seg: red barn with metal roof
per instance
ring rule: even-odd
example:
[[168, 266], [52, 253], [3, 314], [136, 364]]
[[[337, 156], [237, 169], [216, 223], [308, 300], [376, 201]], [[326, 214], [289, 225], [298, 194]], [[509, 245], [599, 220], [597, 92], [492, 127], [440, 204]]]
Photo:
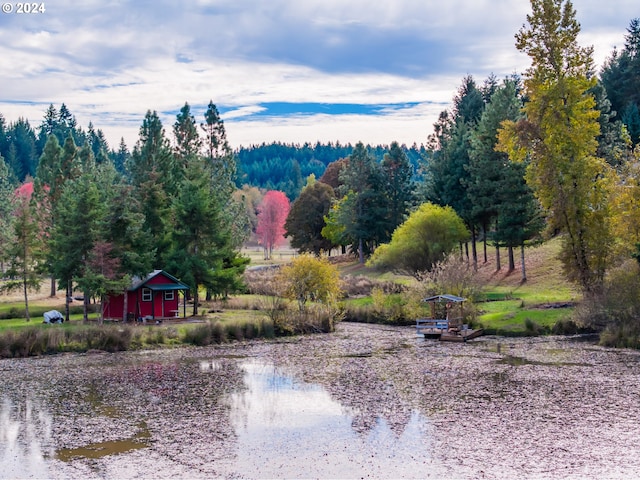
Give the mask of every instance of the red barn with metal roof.
[[[186, 307], [184, 299], [185, 294], [189, 287], [171, 275], [161, 270], [156, 270], [143, 278], [133, 278], [132, 286], [127, 289], [126, 296], [122, 293], [109, 295], [102, 304], [103, 319], [132, 320], [136, 319], [155, 320], [181, 316], [186, 317]], [[180, 311], [180, 292], [182, 292], [182, 311]]]

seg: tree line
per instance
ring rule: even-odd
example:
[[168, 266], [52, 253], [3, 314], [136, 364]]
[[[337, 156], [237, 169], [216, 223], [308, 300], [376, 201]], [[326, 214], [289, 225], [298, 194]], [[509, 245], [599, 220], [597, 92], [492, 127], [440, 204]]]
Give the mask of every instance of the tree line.
[[[130, 154], [118, 166], [105, 151], [101, 137], [90, 128], [88, 135], [50, 108], [40, 130], [48, 134], [35, 168], [33, 181], [27, 176], [19, 189], [9, 163], [0, 157], [0, 204], [2, 219], [0, 251], [9, 281], [3, 284], [4, 289], [21, 288], [24, 292], [28, 311], [27, 289], [38, 285], [43, 272], [51, 275], [51, 295], [60, 287], [66, 291], [68, 318], [68, 301], [75, 289], [84, 292], [85, 307], [91, 297], [102, 298], [106, 293], [124, 291], [135, 277], [142, 277], [155, 269], [166, 269], [189, 285], [197, 315], [199, 288], [205, 288], [208, 295], [222, 295], [240, 288], [240, 276], [248, 260], [239, 255], [239, 248], [246, 237], [247, 223], [243, 206], [233, 199], [236, 172], [235, 157], [227, 141], [224, 125], [214, 104], [210, 101], [202, 123], [196, 122], [187, 103], [181, 109], [172, 128], [173, 143], [170, 141], [156, 112], [148, 111], [140, 128], [139, 138]], [[91, 132], [95, 133], [97, 140], [92, 142]]]

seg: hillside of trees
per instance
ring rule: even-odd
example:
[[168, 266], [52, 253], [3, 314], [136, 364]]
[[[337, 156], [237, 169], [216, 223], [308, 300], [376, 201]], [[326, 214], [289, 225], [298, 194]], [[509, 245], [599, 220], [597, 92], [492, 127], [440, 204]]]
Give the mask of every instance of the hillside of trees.
[[[321, 177], [330, 163], [348, 157], [353, 151], [354, 147], [350, 144], [343, 145], [338, 142], [334, 143], [323, 144], [319, 142], [313, 145], [306, 143], [302, 145], [297, 145], [277, 143], [264, 144], [240, 148], [236, 151], [239, 175], [236, 184], [240, 186], [246, 184], [267, 190], [277, 190], [285, 192], [291, 201], [296, 199], [305, 183], [308, 176], [312, 174], [317, 178]], [[426, 155], [426, 146], [413, 144], [411, 147], [401, 146], [413, 169], [416, 179], [420, 174], [420, 167]], [[368, 146], [368, 150], [376, 160], [381, 161], [390, 146], [384, 145]]]
[[[640, 255], [640, 149], [639, 83], [640, 79], [640, 20], [631, 20], [622, 51], [614, 51], [598, 73], [594, 71], [591, 49], [578, 46], [579, 28], [571, 2], [531, 0], [532, 13], [516, 37], [516, 47], [531, 58], [531, 66], [522, 76], [490, 77], [479, 83], [470, 74], [463, 79], [450, 108], [442, 112], [425, 146], [316, 144], [292, 145], [273, 143], [231, 150], [216, 106], [211, 101], [204, 118], [197, 122], [185, 103], [168, 135], [156, 112], [148, 111], [131, 152], [123, 142], [112, 150], [100, 129], [80, 127], [65, 105], [49, 107], [35, 130], [25, 119], [7, 124], [0, 115], [0, 194], [1, 224], [0, 251], [7, 277], [23, 288], [44, 271], [65, 289], [79, 288], [94, 297], [122, 287], [123, 278], [144, 274], [154, 268], [166, 268], [195, 289], [205, 288], [209, 295], [222, 295], [240, 288], [239, 277], [247, 261], [239, 255], [239, 248], [252, 232], [269, 239], [269, 249], [285, 234], [295, 248], [319, 254], [338, 248], [355, 253], [362, 263], [382, 247], [371, 263], [388, 268], [399, 268], [382, 255], [389, 251], [402, 258], [403, 242], [419, 243], [425, 263], [407, 262], [415, 274], [462, 241], [463, 252], [473, 267], [487, 260], [487, 247], [507, 247], [509, 271], [515, 268], [514, 252], [519, 250], [524, 268], [525, 248], [555, 234], [562, 234], [561, 260], [568, 280], [579, 286], [588, 298], [600, 298], [617, 269]], [[448, 208], [446, 219], [455, 214], [461, 220], [431, 222], [429, 216], [442, 210], [420, 206], [428, 203]], [[281, 212], [275, 221], [259, 226], [267, 211]], [[447, 225], [456, 224], [455, 237], [448, 236]], [[419, 225], [431, 225], [429, 235], [422, 234]], [[500, 255], [496, 255], [496, 270], [502, 269]], [[410, 219], [412, 228], [398, 228]], [[475, 251], [478, 240], [484, 251]]]

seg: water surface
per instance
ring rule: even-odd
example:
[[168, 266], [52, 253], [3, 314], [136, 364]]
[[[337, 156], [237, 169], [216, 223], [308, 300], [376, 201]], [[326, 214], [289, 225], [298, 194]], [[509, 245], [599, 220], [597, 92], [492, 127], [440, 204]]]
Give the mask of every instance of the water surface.
[[634, 412], [640, 410], [640, 354], [636, 351], [607, 349], [565, 338], [506, 339], [484, 337], [465, 344], [449, 344], [417, 338], [412, 329], [343, 324], [335, 334], [212, 347], [112, 354], [71, 355], [0, 361], [0, 478], [509, 478], [636, 478], [640, 472], [640, 441]]

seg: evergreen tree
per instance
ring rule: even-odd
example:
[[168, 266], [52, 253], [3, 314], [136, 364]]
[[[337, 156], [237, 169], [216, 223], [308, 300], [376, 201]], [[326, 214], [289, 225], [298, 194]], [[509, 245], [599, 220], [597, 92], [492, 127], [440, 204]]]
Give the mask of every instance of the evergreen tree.
[[470, 161], [471, 140], [473, 132], [482, 114], [484, 106], [483, 94], [478, 88], [471, 76], [466, 76], [462, 83], [453, 102], [453, 112], [451, 116], [446, 112], [442, 112], [439, 118], [438, 123], [434, 125], [434, 133], [430, 139], [432, 155], [429, 163], [425, 187], [426, 199], [443, 206], [447, 205], [452, 207], [465, 222], [472, 233], [471, 241], [473, 262], [474, 268], [477, 268], [476, 238], [477, 234], [477, 219], [473, 216], [472, 207], [466, 187], [470, 183], [468, 168]]
[[12, 244], [11, 224], [13, 215], [13, 207], [12, 202], [15, 183], [9, 168], [0, 154], [0, 275], [4, 271], [4, 267], [8, 249]]
[[[508, 167], [509, 160], [507, 154], [494, 150], [497, 143], [497, 132], [502, 122], [507, 119], [515, 121], [520, 117], [520, 110], [522, 103], [517, 96], [518, 84], [518, 79], [507, 79], [500, 87], [496, 89], [471, 136], [470, 162], [466, 167], [468, 175], [466, 182], [466, 193], [471, 206], [471, 215], [483, 230], [484, 254], [484, 262], [487, 262], [486, 242], [490, 226], [500, 214], [504, 202], [512, 201], [509, 197], [505, 197], [501, 189], [503, 182], [512, 171]], [[499, 243], [496, 243], [496, 269], [500, 270]]]
[[632, 142], [634, 145], [638, 145], [640, 142], [640, 112], [637, 104], [633, 103], [628, 103], [622, 115], [622, 121], [626, 126]]
[[[617, 118], [623, 121], [632, 137], [633, 143], [637, 145], [639, 140], [635, 135], [637, 131], [634, 124], [633, 105], [640, 109], [640, 17], [631, 20], [625, 36], [625, 45], [621, 52], [614, 50], [611, 56], [607, 60], [601, 72], [600, 77], [611, 103], [611, 109], [617, 113]], [[625, 118], [625, 113], [631, 114]], [[625, 123], [631, 120], [631, 124]]]
[[7, 249], [7, 257], [10, 266], [5, 273], [10, 280], [3, 285], [3, 290], [8, 291], [19, 289], [23, 291], [26, 321], [30, 321], [28, 294], [30, 289], [39, 289], [40, 281], [38, 266], [41, 256], [41, 248], [42, 240], [35, 210], [35, 204], [32, 200], [33, 185], [31, 182], [16, 190], [13, 201], [12, 241]]
[[174, 151], [179, 163], [186, 167], [189, 160], [200, 154], [202, 147], [202, 141], [198, 133], [197, 124], [194, 117], [191, 113], [189, 104], [185, 103], [177, 117], [173, 127], [173, 131], [175, 140], [175, 147]]
[[176, 220], [171, 231], [172, 248], [168, 258], [169, 268], [178, 275], [181, 280], [190, 286], [194, 302], [194, 315], [198, 314], [199, 294], [199, 287], [210, 289], [215, 288], [215, 269], [222, 269], [222, 257], [220, 248], [225, 242], [223, 238], [226, 232], [220, 230], [219, 225], [222, 214], [221, 206], [216, 200], [217, 196], [213, 195], [209, 168], [202, 157], [197, 156], [191, 158], [184, 173], [184, 179], [181, 183], [179, 191], [172, 204], [173, 215]]
[[381, 170], [384, 192], [384, 200], [386, 207], [385, 217], [386, 225], [384, 225], [385, 232], [379, 241], [384, 242], [390, 241], [393, 232], [406, 218], [410, 210], [414, 206], [415, 200], [415, 187], [412, 180], [414, 175], [413, 168], [409, 161], [408, 157], [404, 151], [397, 142], [392, 142], [388, 153], [384, 155], [381, 165]]
[[129, 163], [130, 153], [126, 144], [123, 137], [121, 137], [118, 149], [113, 155], [113, 162], [116, 169], [119, 173], [124, 174], [126, 170], [126, 165]]
[[216, 106], [210, 100], [205, 116], [205, 122], [200, 125], [205, 134], [204, 145], [206, 154], [212, 166], [212, 178], [218, 185], [218, 191], [223, 198], [228, 198], [235, 188], [236, 168], [236, 163], [235, 158], [226, 138], [226, 133], [223, 120], [221, 119]]
[[10, 145], [13, 145], [13, 151], [7, 160], [8, 160], [20, 182], [28, 176], [34, 177], [37, 166], [37, 160], [35, 140], [35, 134], [28, 121], [20, 117], [16, 122], [10, 125], [9, 132]]
[[[57, 220], [51, 236], [52, 250], [55, 254], [51, 256], [54, 275], [66, 289], [67, 297], [65, 317], [69, 321], [69, 300], [75, 284], [85, 292], [85, 298], [87, 302], [92, 292], [91, 288], [93, 279], [90, 270], [91, 255], [97, 242], [104, 238], [105, 220], [107, 213], [107, 207], [102, 201], [98, 187], [95, 181], [95, 172], [87, 172], [78, 177], [67, 181], [61, 195], [60, 200], [55, 206]], [[88, 320], [86, 307], [84, 319]]]
[[339, 178], [342, 183], [339, 194], [349, 197], [347, 201], [341, 202], [340, 209], [348, 210], [339, 216], [342, 222], [344, 233], [352, 245], [352, 250], [358, 253], [360, 263], [364, 263], [365, 257], [371, 254], [376, 246], [384, 239], [385, 225], [379, 220], [385, 218], [385, 207], [383, 199], [382, 178], [379, 165], [360, 141], [350, 155], [348, 165], [342, 170]]
[[504, 170], [504, 174], [500, 183], [499, 190], [501, 198], [499, 214], [497, 218], [496, 233], [497, 241], [509, 249], [509, 271], [514, 270], [513, 248], [520, 247], [521, 253], [521, 280], [526, 282], [525, 251], [526, 242], [538, 237], [544, 226], [544, 219], [541, 208], [525, 178], [526, 163], [506, 162]]
[[598, 143], [597, 156], [606, 160], [608, 164], [617, 169], [619, 169], [629, 160], [630, 154], [629, 136], [625, 129], [623, 121], [619, 119], [619, 115], [611, 109], [611, 103], [607, 96], [607, 92], [602, 82], [598, 82], [590, 91], [596, 102], [596, 106], [600, 113], [599, 119], [600, 129], [600, 134], [598, 137]]
[[134, 188], [135, 194], [140, 199], [145, 220], [143, 227], [151, 237], [156, 255], [154, 262], [154, 268], [163, 268], [163, 260], [167, 254], [170, 246], [169, 237], [171, 225], [171, 200], [177, 192], [176, 175], [176, 167], [169, 142], [165, 136], [162, 124], [156, 112], [147, 111], [140, 130], [139, 139], [135, 146], [127, 165], [130, 181]]

